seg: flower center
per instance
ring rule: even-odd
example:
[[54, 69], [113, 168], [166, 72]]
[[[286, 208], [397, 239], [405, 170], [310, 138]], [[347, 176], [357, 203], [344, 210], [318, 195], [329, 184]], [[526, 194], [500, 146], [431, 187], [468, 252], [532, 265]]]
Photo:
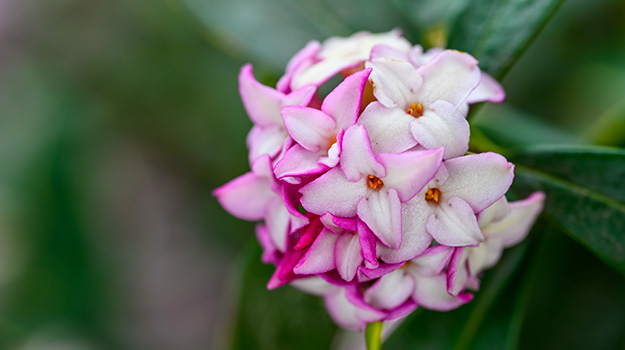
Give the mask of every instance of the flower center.
[[362, 113], [367, 106], [371, 103], [377, 100], [375, 96], [374, 95], [375, 88], [375, 84], [370, 78], [365, 85], [363, 93], [361, 102], [360, 113]]
[[421, 104], [420, 103], [414, 104], [416, 103], [412, 103], [406, 112], [408, 114], [416, 118], [418, 118], [422, 116], [423, 114], [423, 108]]
[[425, 196], [426, 201], [438, 203], [440, 200], [442, 195], [441, 191], [437, 188], [429, 188], [426, 193]]
[[333, 145], [337, 142], [337, 136], [339, 135], [336, 136], [331, 140], [327, 146], [326, 151], [327, 153]]
[[373, 175], [369, 175], [368, 178], [368, 184], [370, 188], [374, 189], [374, 190], [382, 187], [383, 185], [383, 181], [379, 178]]

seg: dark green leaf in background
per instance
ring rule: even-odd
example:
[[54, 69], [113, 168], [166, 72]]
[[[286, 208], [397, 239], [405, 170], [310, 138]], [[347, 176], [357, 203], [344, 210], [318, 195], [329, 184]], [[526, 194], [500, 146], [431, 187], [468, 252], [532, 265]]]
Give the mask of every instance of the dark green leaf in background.
[[[237, 93], [237, 69], [247, 61], [253, 62], [259, 81], [276, 81], [289, 58], [309, 40], [349, 35], [359, 30], [378, 32], [400, 27], [411, 42], [432, 45], [427, 39], [432, 30], [451, 34], [449, 47], [474, 53], [488, 71], [500, 77], [517, 59], [562, 1], [462, 0], [314, 1], [272, 0], [185, 0], [198, 22], [175, 0], [146, 3], [122, 1], [69, 0], [60, 2], [5, 1], [1, 11], [0, 158], [0, 229], [17, 244], [2, 246], [0, 263], [18, 271], [11, 279], [2, 279], [0, 349], [24, 349], [50, 331], [62, 339], [84, 340], [88, 349], [135, 349], [139, 348], [220, 349], [214, 338], [228, 338], [236, 349], [328, 349], [336, 330], [320, 299], [285, 286], [270, 292], [264, 287], [274, 267], [261, 264], [258, 244], [253, 242], [236, 289], [219, 293], [222, 279], [211, 279], [196, 298], [177, 298], [165, 292], [161, 308], [136, 305], [135, 301], [153, 298], [153, 293], [120, 283], [128, 272], [152, 271], [164, 291], [177, 283], [167, 271], [179, 276], [189, 275], [190, 269], [162, 263], [189, 247], [168, 243], [171, 248], [142, 261], [141, 252], [160, 239], [153, 226], [133, 226], [134, 220], [150, 214], [133, 200], [151, 201], [139, 191], [126, 196], [132, 203], [120, 214], [98, 194], [98, 182], [86, 177], [95, 172], [110, 180], [111, 194], [136, 177], [160, 189], [164, 174], [171, 174], [196, 194], [178, 203], [196, 213], [201, 225], [183, 215], [173, 217], [171, 226], [157, 227], [178, 238], [182, 228], [194, 226], [204, 239], [198, 244], [224, 253], [206, 273], [214, 277], [213, 270], [229, 275], [234, 257], [246, 247], [242, 242], [253, 235], [253, 224], [229, 216], [210, 195], [213, 188], [248, 170], [244, 137], [251, 126]], [[514, 190], [521, 195], [538, 189], [547, 192], [547, 217], [582, 244], [576, 244], [540, 221], [532, 235], [548, 236], [546, 247], [529, 244], [526, 257], [509, 266], [525, 247], [507, 252], [501, 265], [487, 271], [481, 289], [472, 303], [449, 313], [416, 310], [383, 349], [515, 349], [622, 349], [625, 344], [625, 280], [594, 258], [596, 254], [622, 273], [623, 224], [622, 151], [603, 149], [552, 150], [530, 151], [511, 159], [519, 164]], [[483, 108], [472, 120], [472, 141], [482, 132], [484, 150], [516, 148], [545, 143], [596, 143], [624, 147], [623, 106], [618, 101], [623, 85], [623, 2], [570, 0], [549, 29], [554, 36], [542, 35], [505, 82], [509, 105]], [[113, 156], [135, 150], [134, 145], [160, 166], [132, 168], [97, 154], [111, 147]], [[131, 221], [129, 235], [145, 236], [147, 247], [122, 240], [109, 251], [100, 246], [102, 238], [114, 236], [127, 220]], [[171, 321], [183, 314], [198, 320], [208, 315], [214, 323]], [[206, 335], [207, 344], [188, 345], [194, 331]], [[238, 295], [236, 309], [229, 301], [230, 294]], [[204, 298], [210, 299], [209, 312], [203, 312]], [[118, 250], [136, 257], [125, 261]], [[133, 270], [139, 264], [151, 270]]]
[[[106, 310], [109, 306], [107, 296], [110, 281], [98, 261], [101, 257], [90, 241], [84, 222], [84, 211], [86, 207], [83, 196], [84, 176], [80, 168], [80, 159], [85, 156], [80, 145], [83, 141], [85, 105], [81, 103], [82, 94], [54, 75], [38, 69], [31, 72], [30, 91], [20, 91], [25, 94], [33, 94], [34, 87], [46, 88], [55, 92], [49, 100], [37, 99], [46, 106], [27, 116], [46, 126], [41, 129], [40, 147], [30, 150], [32, 158], [15, 162], [5, 157], [6, 164], [13, 164], [16, 168], [0, 171], [2, 184], [11, 186], [13, 199], [10, 211], [14, 232], [3, 232], [16, 236], [11, 238], [16, 242], [9, 265], [17, 265], [20, 273], [12, 283], [3, 289], [3, 298], [9, 302], [3, 302], [2, 319], [0, 326], [0, 348], [6, 349], [13, 348], [27, 337], [36, 334], [53, 338], [79, 334], [87, 342], [96, 342], [103, 345], [114, 346], [103, 327], [108, 320]], [[22, 132], [29, 123], [13, 124], [15, 132]], [[15, 85], [19, 90], [24, 82]]]
[[497, 78], [503, 76], [510, 67], [519, 57], [561, 4], [564, 0], [478, 0], [476, 1], [465, 1], [466, 5], [464, 10], [459, 14], [457, 22], [451, 28], [448, 47], [468, 52], [477, 58], [482, 69]]
[[585, 137], [597, 144], [608, 146], [625, 146], [625, 99], [622, 99], [600, 117], [586, 132]]
[[518, 165], [513, 189], [516, 193], [525, 194], [536, 190], [544, 191], [547, 195], [545, 212], [570, 235], [593, 252], [608, 264], [625, 275], [625, 187], [622, 182], [625, 177], [625, 150], [595, 147], [557, 147], [553, 146], [530, 149], [510, 159]]
[[281, 73], [290, 57], [302, 48], [309, 40], [323, 40], [331, 36], [348, 36], [357, 31], [364, 30], [375, 32], [387, 31], [397, 27], [407, 27], [405, 19], [390, 3], [372, 0], [362, 1], [351, 0], [338, 2], [327, 0], [316, 0], [301, 2], [285, 0], [268, 0], [264, 1], [242, 0], [223, 1], [211, 0], [185, 0], [207, 30], [209, 39], [216, 45], [236, 57], [246, 60], [253, 60], [254, 64], [271, 68], [276, 73]]
[[[544, 236], [528, 275], [522, 277], [522, 288], [527, 288], [527, 276], [530, 282], [529, 293], [522, 292], [520, 303], [525, 309], [522, 316], [522, 326], [518, 335], [518, 348], [530, 350], [577, 349], [622, 349], [625, 344], [625, 314], [623, 310], [625, 306], [625, 279], [621, 278], [616, 271], [608, 268], [590, 252], [566, 235], [545, 227], [544, 220], [538, 222], [534, 231], [543, 232]], [[500, 349], [495, 346], [489, 349]]]
[[477, 114], [470, 120], [472, 129], [471, 142], [479, 142], [474, 137], [473, 130], [484, 133], [491, 141], [502, 147], [509, 148], [525, 147], [538, 144], [576, 144], [581, 143], [578, 137], [549, 123], [543, 119], [518, 109], [508, 104], [487, 104], [482, 106]]
[[325, 310], [322, 299], [316, 296], [310, 295], [289, 286], [283, 286], [274, 290], [267, 290], [266, 285], [274, 270], [274, 265], [261, 264], [261, 251], [255, 239], [249, 244], [244, 256], [242, 267], [242, 277], [237, 288], [240, 293], [240, 302], [234, 318], [231, 349], [272, 349], [279, 350], [302, 349], [326, 349], [331, 343], [337, 328]]
[[488, 271], [482, 283], [483, 288], [475, 294], [475, 299], [455, 310], [443, 312], [420, 309], [408, 318], [388, 340], [384, 345], [384, 350], [413, 348], [422, 349], [466, 349], [470, 347], [474, 340], [482, 331], [483, 325], [489, 318], [495, 304], [500, 300], [501, 295], [520, 272], [526, 259], [529, 244], [526, 243], [511, 250], [493, 270]]

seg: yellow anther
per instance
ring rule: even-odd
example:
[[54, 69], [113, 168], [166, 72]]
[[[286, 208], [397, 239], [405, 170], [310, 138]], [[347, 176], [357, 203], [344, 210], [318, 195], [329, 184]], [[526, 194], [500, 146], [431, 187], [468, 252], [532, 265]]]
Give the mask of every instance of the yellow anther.
[[442, 194], [441, 195], [441, 191], [437, 188], [429, 188], [426, 193], [425, 195], [425, 199], [430, 202], [439, 202]]
[[423, 108], [421, 104], [420, 103], [414, 104], [416, 103], [412, 103], [408, 109], [406, 113], [416, 118], [421, 117], [423, 114]]
[[373, 175], [369, 175], [368, 178], [368, 185], [373, 189], [378, 189], [379, 186], [380, 188], [384, 185], [383, 184], [382, 180], [377, 177]]

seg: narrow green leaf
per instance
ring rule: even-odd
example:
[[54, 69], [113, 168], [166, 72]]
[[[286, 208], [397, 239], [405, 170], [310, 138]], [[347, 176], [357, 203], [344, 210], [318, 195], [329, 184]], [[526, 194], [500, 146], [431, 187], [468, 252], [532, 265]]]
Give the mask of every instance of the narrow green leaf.
[[510, 159], [517, 164], [513, 190], [520, 194], [526, 194], [532, 191], [544, 191], [546, 195], [545, 213], [572, 237], [625, 276], [625, 186], [621, 185], [625, 174], [625, 150], [595, 147], [576, 147], [572, 148], [558, 147], [542, 147], [531, 149]]
[[477, 1], [466, 2], [466, 6], [451, 29], [448, 47], [469, 52], [478, 59], [483, 70], [498, 78], [502, 77], [556, 11], [564, 0], [475, 0]]
[[367, 350], [382, 350], [382, 338], [383, 322], [376, 322], [368, 323], [366, 329], [365, 335]]

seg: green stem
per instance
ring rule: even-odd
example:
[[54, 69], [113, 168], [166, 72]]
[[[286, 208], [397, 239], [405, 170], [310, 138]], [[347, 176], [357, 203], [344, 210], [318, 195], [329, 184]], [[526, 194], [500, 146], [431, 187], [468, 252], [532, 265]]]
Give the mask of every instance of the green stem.
[[377, 322], [368, 323], [366, 328], [365, 337], [367, 348], [367, 350], [382, 350], [382, 335], [383, 323], [379, 321]]

